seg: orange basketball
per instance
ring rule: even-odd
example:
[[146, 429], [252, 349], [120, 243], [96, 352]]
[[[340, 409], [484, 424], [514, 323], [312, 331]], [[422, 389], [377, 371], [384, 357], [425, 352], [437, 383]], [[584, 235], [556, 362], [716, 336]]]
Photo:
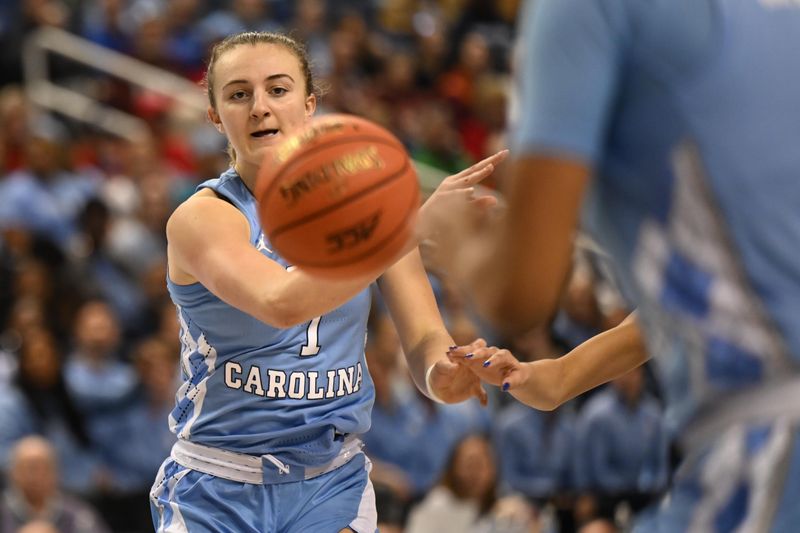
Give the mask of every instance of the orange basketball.
[[338, 114], [313, 119], [303, 132], [289, 138], [266, 157], [260, 169], [255, 193], [263, 231], [276, 251], [293, 264], [315, 275], [337, 279], [353, 277], [387, 267], [396, 260], [411, 235], [419, 203], [419, 190], [416, 172], [405, 149], [398, 139], [385, 129], [367, 120], [353, 116]]

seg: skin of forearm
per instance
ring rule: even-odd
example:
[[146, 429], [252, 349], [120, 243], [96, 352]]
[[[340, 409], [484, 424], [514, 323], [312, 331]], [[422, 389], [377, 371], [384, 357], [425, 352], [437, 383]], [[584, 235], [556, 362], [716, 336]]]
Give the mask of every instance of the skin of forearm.
[[418, 388], [425, 393], [427, 393], [427, 387], [425, 381], [425, 374], [428, 368], [439, 360], [446, 359], [447, 350], [454, 344], [452, 337], [445, 331], [436, 331], [428, 334], [413, 346], [406, 348], [404, 345], [404, 351], [408, 367], [413, 380]]
[[559, 405], [593, 388], [617, 378], [647, 361], [648, 354], [636, 322], [627, 321], [620, 325], [596, 336], [580, 345], [558, 360], [561, 367], [560, 393], [556, 396]]
[[269, 285], [263, 294], [261, 307], [267, 316], [261, 319], [275, 326], [285, 328], [300, 324], [327, 313], [342, 305], [366, 288], [376, 279], [380, 272], [376, 272], [374, 276], [363, 277], [356, 280], [340, 281], [321, 281], [301, 271], [293, 271], [288, 274], [284, 282], [279, 284], [275, 283]]

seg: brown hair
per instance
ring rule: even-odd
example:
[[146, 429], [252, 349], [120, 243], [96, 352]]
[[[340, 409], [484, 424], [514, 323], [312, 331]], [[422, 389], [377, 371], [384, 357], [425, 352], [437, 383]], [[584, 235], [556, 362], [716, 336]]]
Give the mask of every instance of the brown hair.
[[[459, 499], [466, 499], [468, 496], [467, 492], [462, 484], [459, 480], [456, 470], [456, 462], [466, 442], [473, 439], [478, 439], [489, 448], [489, 453], [495, 469], [494, 459], [491, 455], [491, 443], [488, 437], [480, 433], [475, 433], [464, 436], [451, 450], [451, 453], [441, 478], [439, 484], [447, 488], [454, 495]], [[478, 503], [481, 516], [488, 513], [497, 501], [496, 482], [496, 469], [495, 471], [495, 481], [484, 494], [481, 495]]]
[[[300, 64], [301, 70], [304, 75], [306, 96], [319, 95], [319, 88], [315, 83], [310, 66], [308, 55], [305, 46], [296, 40], [284, 34], [269, 32], [249, 31], [231, 35], [212, 47], [206, 72], [202, 83], [206, 90], [211, 108], [216, 109], [214, 90], [214, 68], [219, 58], [225, 53], [240, 45], [272, 44], [282, 46], [288, 50], [296, 57]], [[236, 153], [229, 144], [228, 153], [232, 162], [236, 162]]]

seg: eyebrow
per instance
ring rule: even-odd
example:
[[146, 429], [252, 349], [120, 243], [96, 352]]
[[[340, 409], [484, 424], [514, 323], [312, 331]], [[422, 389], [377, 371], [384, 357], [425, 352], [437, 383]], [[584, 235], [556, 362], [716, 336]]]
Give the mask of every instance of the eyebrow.
[[[279, 73], [268, 76], [265, 80], [270, 81], [284, 77], [288, 78], [290, 81], [294, 82], [295, 80], [288, 74], [283, 73]], [[239, 79], [235, 79], [237, 80], [232, 80], [227, 83], [223, 86], [223, 90], [229, 86], [240, 83], [249, 83], [249, 80]]]

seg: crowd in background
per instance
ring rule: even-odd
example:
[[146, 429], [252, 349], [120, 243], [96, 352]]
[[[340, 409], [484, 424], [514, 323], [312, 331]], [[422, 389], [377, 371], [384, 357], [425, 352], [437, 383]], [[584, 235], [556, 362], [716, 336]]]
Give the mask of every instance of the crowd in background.
[[[228, 164], [223, 138], [164, 95], [136, 87], [63, 58], [51, 61], [51, 79], [147, 121], [150, 134], [134, 142], [32, 107], [22, 86], [21, 50], [27, 36], [41, 26], [55, 26], [199, 83], [210, 44], [242, 29], [287, 31], [307, 43], [316, 76], [323, 81], [321, 112], [351, 112], [383, 124], [399, 136], [415, 159], [449, 174], [504, 147], [518, 1], [446, 0], [72, 0], [0, 0], [0, 472], [0, 531], [123, 532], [151, 531], [147, 495], [157, 470], [175, 440], [166, 423], [179, 379], [180, 327], [165, 287], [165, 223], [173, 208], [202, 180], [217, 176]], [[631, 512], [640, 510], [665, 488], [671, 470], [657, 388], [647, 366], [552, 412], [538, 412], [493, 389], [488, 409], [469, 403], [449, 407], [432, 403], [415, 390], [401, 361], [397, 337], [376, 293], [366, 353], [376, 389], [373, 427], [365, 437], [383, 532], [590, 532], [624, 530]], [[437, 298], [456, 343], [467, 343], [479, 335], [511, 349], [522, 360], [557, 357], [622, 320], [629, 311], [595, 253], [579, 253], [559, 311], [550, 324], [519, 337], [501, 338], [476, 319], [462, 299], [432, 272]]]

